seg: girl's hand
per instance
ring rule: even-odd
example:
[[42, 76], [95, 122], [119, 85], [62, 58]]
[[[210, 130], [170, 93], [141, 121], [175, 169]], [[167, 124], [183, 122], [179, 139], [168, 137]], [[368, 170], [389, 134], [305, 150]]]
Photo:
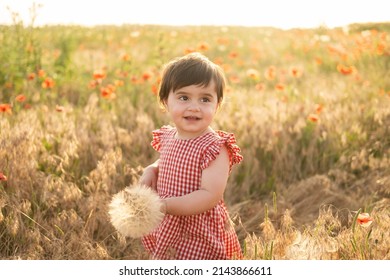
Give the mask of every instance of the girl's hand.
[[139, 180], [139, 184], [148, 186], [155, 190], [157, 189], [158, 168], [158, 161], [156, 161], [156, 162], [148, 166], [144, 169], [144, 171]]

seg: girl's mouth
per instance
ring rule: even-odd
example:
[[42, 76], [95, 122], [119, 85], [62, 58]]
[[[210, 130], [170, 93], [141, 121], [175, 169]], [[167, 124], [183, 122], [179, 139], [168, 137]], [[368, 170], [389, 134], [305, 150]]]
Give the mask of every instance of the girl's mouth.
[[195, 116], [186, 116], [188, 117], [183, 117], [187, 120], [193, 121], [196, 120], [200, 120], [200, 118]]

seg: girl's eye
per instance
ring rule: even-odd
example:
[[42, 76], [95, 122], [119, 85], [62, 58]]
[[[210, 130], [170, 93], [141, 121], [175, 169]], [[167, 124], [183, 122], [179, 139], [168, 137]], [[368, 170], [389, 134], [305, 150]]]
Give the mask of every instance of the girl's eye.
[[205, 102], [210, 102], [210, 99], [206, 97], [204, 98], [202, 98], [201, 101], [207, 103]]
[[180, 96], [179, 99], [180, 100], [184, 101], [188, 100], [188, 97], [186, 96]]

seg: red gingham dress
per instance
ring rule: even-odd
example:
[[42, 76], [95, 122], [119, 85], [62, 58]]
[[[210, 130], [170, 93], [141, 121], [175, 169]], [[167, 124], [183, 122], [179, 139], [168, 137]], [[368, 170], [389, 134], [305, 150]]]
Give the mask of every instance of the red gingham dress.
[[[242, 254], [239, 242], [222, 199], [215, 207], [201, 214], [186, 216], [165, 215], [164, 219], [154, 231], [142, 238], [142, 242], [146, 250], [152, 255], [153, 259], [201, 260], [214, 259], [242, 259]], [[157, 185], [158, 194], [162, 198], [182, 196], [192, 192], [200, 188], [202, 171], [216, 158], [222, 145], [226, 145], [229, 153], [230, 163], [230, 171], [233, 164], [241, 162], [243, 158], [239, 153], [241, 149], [237, 146], [234, 134], [221, 131], [211, 132], [192, 139], [185, 140], [175, 139], [176, 127], [164, 126], [158, 130], [153, 131], [152, 147], [160, 153], [159, 169]]]

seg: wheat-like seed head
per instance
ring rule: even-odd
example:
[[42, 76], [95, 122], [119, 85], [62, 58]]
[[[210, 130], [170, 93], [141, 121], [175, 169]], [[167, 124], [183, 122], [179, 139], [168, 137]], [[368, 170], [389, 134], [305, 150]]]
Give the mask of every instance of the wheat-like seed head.
[[157, 193], [147, 186], [139, 185], [127, 187], [126, 188], [113, 196], [111, 203], [109, 205], [109, 213], [112, 225], [115, 227], [118, 232], [125, 236], [136, 238], [141, 237], [149, 233], [156, 228], [163, 218], [164, 214], [160, 212], [161, 202]]

